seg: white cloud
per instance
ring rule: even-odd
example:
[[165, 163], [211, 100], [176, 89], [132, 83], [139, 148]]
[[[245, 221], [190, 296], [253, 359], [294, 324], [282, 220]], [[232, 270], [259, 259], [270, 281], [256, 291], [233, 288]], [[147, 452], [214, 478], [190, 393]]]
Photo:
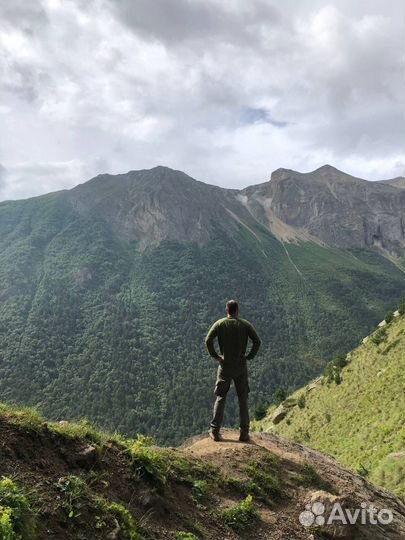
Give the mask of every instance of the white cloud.
[[225, 1], [158, 0], [152, 5], [146, 0], [43, 0], [28, 5], [21, 0], [4, 0], [0, 5], [0, 161], [4, 166], [0, 182], [0, 198], [23, 197], [72, 186], [99, 172], [118, 172], [164, 164], [184, 171], [201, 179], [233, 188], [265, 180], [278, 166], [308, 171], [327, 162], [359, 177], [378, 178], [404, 174], [404, 68], [402, 45], [405, 22], [405, 5], [398, 0], [360, 2], [304, 0], [298, 3], [287, 0], [281, 4], [255, 0]]
[[27, 195], [32, 196], [39, 195], [62, 189], [69, 188], [78, 183], [78, 178], [82, 178], [94, 173], [96, 171], [91, 171], [78, 160], [73, 160], [68, 162], [51, 162], [51, 161], [32, 163], [15, 163], [10, 166], [0, 165], [0, 193], [1, 199], [17, 199], [26, 197]]

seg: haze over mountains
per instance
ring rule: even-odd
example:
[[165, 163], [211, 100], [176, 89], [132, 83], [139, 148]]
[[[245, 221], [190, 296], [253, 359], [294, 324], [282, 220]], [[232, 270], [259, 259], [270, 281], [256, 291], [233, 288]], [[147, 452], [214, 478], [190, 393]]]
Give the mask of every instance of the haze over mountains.
[[[26, 200], [0, 202], [0, 399], [38, 405], [47, 415], [56, 418], [89, 417], [104, 426], [132, 434], [136, 432], [152, 433], [164, 442], [174, 442], [204, 429], [209, 420], [215, 367], [204, 350], [203, 339], [210, 324], [222, 315], [224, 303], [231, 296], [241, 301], [242, 315], [254, 322], [264, 341], [260, 356], [252, 364], [252, 404], [269, 400], [278, 386], [297, 387], [319, 373], [333, 354], [349, 350], [396, 304], [404, 289], [405, 193], [401, 180], [374, 182], [356, 179], [327, 166], [307, 174], [281, 169], [273, 173], [271, 181], [241, 190], [230, 190], [198, 182], [183, 173], [162, 167], [119, 175], [101, 175], [72, 189]], [[235, 419], [232, 407], [227, 421]]]

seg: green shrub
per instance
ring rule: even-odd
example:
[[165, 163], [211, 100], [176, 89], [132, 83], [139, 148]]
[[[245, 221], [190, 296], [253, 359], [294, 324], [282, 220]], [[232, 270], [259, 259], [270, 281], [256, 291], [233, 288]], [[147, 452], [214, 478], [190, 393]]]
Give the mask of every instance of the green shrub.
[[84, 480], [74, 475], [69, 475], [69, 476], [60, 478], [56, 484], [57, 489], [63, 494], [63, 501], [62, 505], [66, 512], [69, 519], [76, 519], [80, 517], [83, 507], [88, 501], [88, 487]]
[[167, 484], [169, 471], [168, 466], [168, 461], [163, 454], [149, 446], [151, 442], [149, 438], [139, 437], [135, 442], [128, 442], [126, 448], [127, 452], [131, 459], [133, 467], [137, 476], [142, 477], [156, 483], [161, 487], [165, 486]]
[[2, 540], [29, 540], [35, 537], [35, 517], [32, 509], [26, 496], [18, 486], [10, 478], [3, 478], [0, 482], [0, 531]]
[[245, 529], [251, 525], [255, 520], [257, 518], [257, 514], [254, 508], [253, 499], [252, 495], [248, 495], [245, 500], [238, 504], [230, 508], [225, 510], [220, 513], [220, 517], [225, 524], [227, 526], [237, 531], [241, 531]]
[[270, 406], [266, 403], [260, 403], [255, 407], [253, 415], [255, 420], [259, 421], [266, 417], [268, 408]]
[[205, 480], [196, 480], [193, 482], [192, 491], [194, 500], [198, 503], [203, 502], [207, 495], [208, 486], [208, 482]]
[[404, 315], [405, 313], [405, 298], [403, 298], [400, 302], [398, 308], [398, 312], [399, 310], [400, 315]]
[[13, 530], [12, 519], [12, 512], [11, 508], [0, 506], [0, 538], [3, 540], [14, 540], [16, 537]]
[[344, 355], [337, 355], [327, 366], [324, 373], [328, 383], [332, 383], [333, 381], [337, 385], [341, 383], [342, 377], [341, 379], [341, 374], [342, 370], [348, 363], [347, 357]]
[[275, 391], [273, 398], [273, 403], [276, 405], [280, 405], [287, 397], [287, 392], [285, 388], [281, 387]]
[[94, 501], [97, 512], [95, 520], [97, 529], [104, 529], [113, 517], [118, 523], [123, 537], [127, 540], [143, 540], [143, 538], [138, 531], [138, 528], [135, 519], [129, 510], [123, 505], [115, 502], [111, 502], [104, 498], [98, 497]]
[[248, 490], [257, 494], [266, 499], [269, 497], [273, 499], [282, 497], [282, 490], [280, 478], [280, 474], [278, 461], [271, 456], [269, 458], [250, 462], [243, 468], [249, 478], [249, 481], [247, 485]]
[[360, 463], [360, 464], [357, 470], [358, 474], [366, 478], [367, 477], [369, 476], [369, 472], [370, 472], [364, 465]]
[[385, 341], [387, 337], [387, 331], [385, 327], [382, 327], [375, 331], [371, 337], [371, 341], [376, 345], [379, 345]]
[[176, 540], [198, 540], [198, 539], [193, 533], [179, 532], [176, 535]]
[[302, 409], [305, 408], [306, 404], [306, 400], [305, 395], [301, 394], [297, 400], [297, 403], [298, 407]]
[[386, 315], [385, 320], [388, 325], [394, 318], [394, 313], [391, 311]]
[[115, 503], [110, 503], [105, 509], [114, 516], [117, 520], [120, 526], [121, 530], [125, 537], [131, 540], [142, 540], [142, 537], [138, 533], [136, 523], [134, 518], [127, 508], [121, 504]]

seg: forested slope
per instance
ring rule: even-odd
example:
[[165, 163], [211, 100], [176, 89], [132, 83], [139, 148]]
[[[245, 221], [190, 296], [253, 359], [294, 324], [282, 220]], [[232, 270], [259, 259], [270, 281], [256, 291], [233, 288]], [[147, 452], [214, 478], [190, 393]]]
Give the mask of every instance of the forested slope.
[[[251, 366], [251, 404], [270, 400], [277, 387], [295, 388], [318, 374], [333, 354], [353, 348], [400, 296], [405, 276], [395, 265], [375, 251], [334, 249], [314, 242], [283, 243], [241, 209], [236, 220], [229, 212], [239, 211], [235, 202], [226, 203], [228, 195], [215, 189], [210, 201], [211, 186], [196, 185], [184, 175], [161, 179], [152, 169], [149, 175], [96, 179], [81, 187], [24, 201], [0, 202], [0, 399], [35, 405], [50, 417], [60, 419], [87, 416], [100, 425], [129, 434], [148, 433], [169, 444], [206, 428], [209, 422], [216, 366], [204, 349], [203, 340], [211, 322], [222, 316], [225, 302], [230, 296], [240, 300], [242, 316], [253, 321], [263, 340], [262, 350]], [[183, 230], [181, 242], [172, 238], [177, 228], [172, 227], [169, 237], [144, 245], [142, 231], [153, 240], [153, 231], [168, 221]], [[234, 409], [230, 406], [227, 422], [235, 422]], [[130, 215], [134, 208], [146, 208], [145, 214]], [[191, 229], [195, 235], [189, 242], [186, 236]], [[161, 221], [150, 226], [153, 215]], [[175, 194], [180, 190], [180, 203]]]

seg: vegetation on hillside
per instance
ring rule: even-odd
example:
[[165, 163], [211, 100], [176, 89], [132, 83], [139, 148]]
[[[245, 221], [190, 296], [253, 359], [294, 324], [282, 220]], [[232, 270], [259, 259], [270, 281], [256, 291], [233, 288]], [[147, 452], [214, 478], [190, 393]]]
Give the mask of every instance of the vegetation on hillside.
[[[235, 296], [241, 303], [241, 314], [254, 323], [263, 340], [263, 347], [251, 367], [251, 407], [271, 399], [277, 388], [294, 389], [318, 374], [335, 353], [346, 353], [371, 328], [397, 297], [403, 282], [403, 275], [397, 267], [377, 253], [328, 249], [312, 243], [284, 246], [259, 225], [251, 232], [241, 225], [231, 237], [218, 229], [215, 241], [202, 245], [164, 242], [141, 253], [135, 243], [123, 241], [100, 216], [78, 216], [63, 192], [24, 201], [0, 203], [0, 398], [5, 401], [37, 406], [49, 417], [56, 419], [78, 419], [85, 417], [107, 429], [130, 435], [137, 433], [151, 434], [160, 442], [172, 444], [207, 428], [210, 419], [216, 366], [204, 349], [204, 337], [212, 322], [223, 315], [225, 300]], [[236, 406], [231, 401], [225, 422], [236, 423]]]
[[[45, 422], [33, 409], [15, 409], [0, 404], [0, 539], [5, 540], [106, 540], [216, 540], [220, 538], [248, 539], [253, 538], [287, 538], [307, 539], [308, 531], [299, 522], [298, 517], [313, 493], [321, 488], [325, 494], [346, 496], [352, 476], [321, 456], [279, 440], [256, 436], [254, 444], [238, 443], [237, 432], [224, 432], [226, 441], [217, 445], [206, 434], [180, 449], [155, 447], [149, 438], [139, 437], [134, 440], [98, 431], [86, 423], [77, 424]], [[374, 503], [384, 507], [387, 495], [365, 481], [356, 492], [353, 504]], [[399, 540], [399, 528], [405, 529], [404, 506], [393, 497], [388, 500], [396, 518], [389, 531], [391, 540]], [[373, 540], [374, 527], [363, 527], [354, 530], [356, 540]], [[314, 536], [320, 538], [329, 531], [320, 528]]]
[[[405, 402], [405, 319], [401, 308], [398, 317], [387, 317], [388, 323], [374, 331], [361, 346], [344, 357], [339, 357], [327, 367], [325, 375], [290, 396], [288, 401], [296, 403], [296, 407], [289, 407], [287, 416], [276, 426], [272, 421], [274, 407], [269, 409], [267, 417], [257, 423], [256, 428], [272, 431], [332, 455], [344, 464], [376, 483], [405, 497], [405, 422], [404, 418]], [[305, 399], [305, 407], [299, 407], [299, 401]]]

